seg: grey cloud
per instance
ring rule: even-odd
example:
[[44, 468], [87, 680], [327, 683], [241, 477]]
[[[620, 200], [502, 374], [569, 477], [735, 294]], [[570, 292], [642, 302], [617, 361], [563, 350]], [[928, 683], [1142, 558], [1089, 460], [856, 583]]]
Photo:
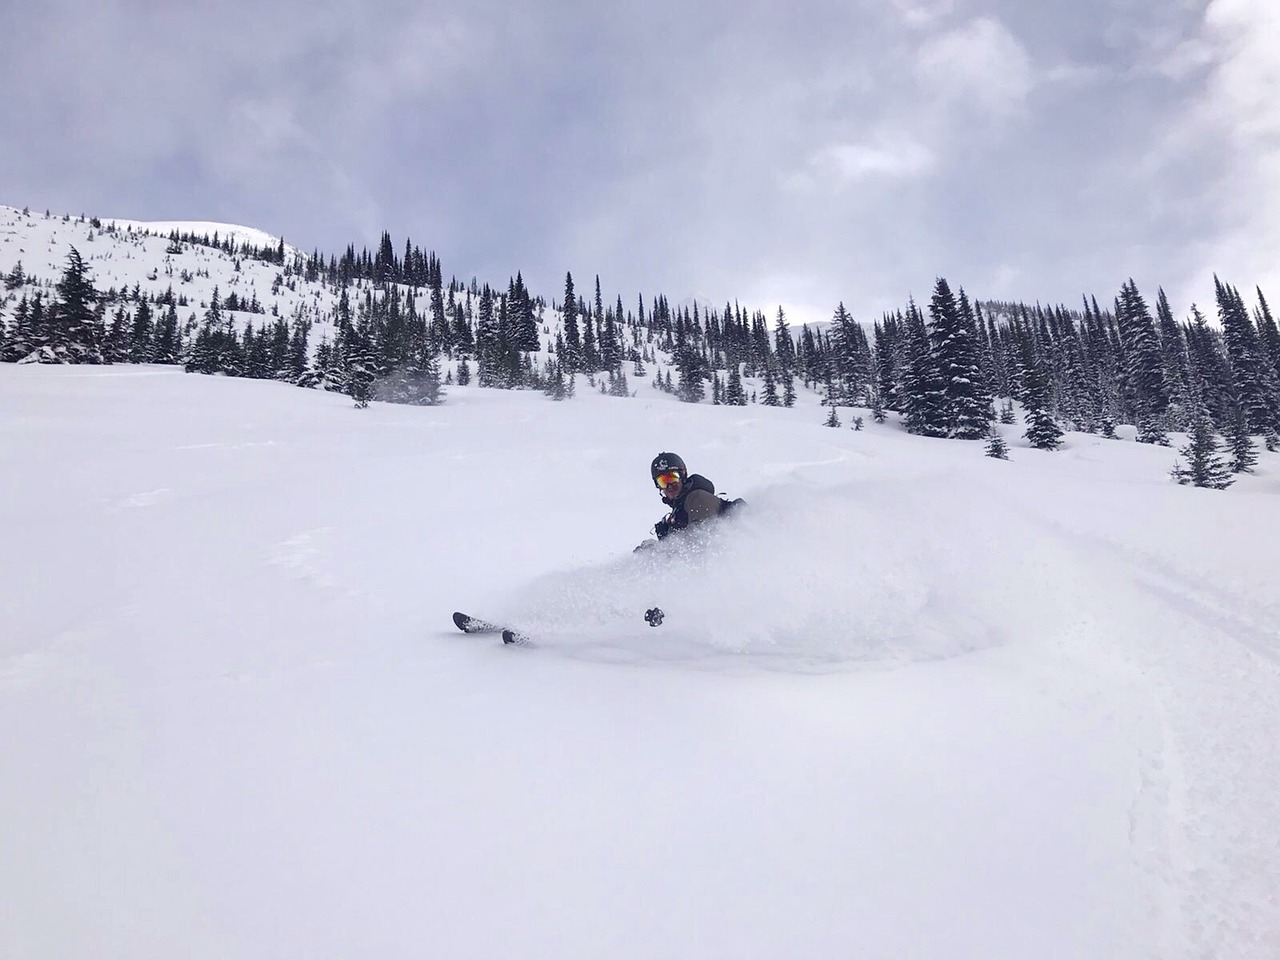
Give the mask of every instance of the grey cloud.
[[[31, 22], [0, 11], [13, 54], [0, 65], [0, 81], [26, 93], [0, 102], [0, 124], [23, 135], [0, 142], [3, 202], [136, 218], [225, 219], [281, 233], [300, 246], [337, 252], [349, 242], [374, 245], [383, 228], [439, 251], [447, 271], [500, 283], [520, 269], [538, 292], [557, 296], [567, 269], [585, 286], [594, 274], [631, 304], [637, 291], [711, 299], [758, 296], [826, 315], [840, 299], [868, 319], [946, 274], [978, 296], [1076, 300], [1083, 291], [1109, 298], [1131, 274], [1145, 287], [1192, 277], [1210, 254], [1245, 265], [1243, 247], [1211, 239], [1254, 230], [1243, 218], [1221, 220], [1206, 189], [1230, 172], [1263, 186], [1270, 175], [1262, 160], [1224, 162], [1196, 144], [1195, 132], [1213, 129], [1229, 139], [1251, 124], [1244, 106], [1221, 127], [1205, 126], [1212, 104], [1244, 103], [1248, 81], [1225, 65], [1221, 29], [1202, 29], [1203, 4], [1145, 0], [1096, 0], [1057, 8], [1019, 3], [916, 0], [805, 3], [595, 4], [277, 4], [172, 5], [60, 0]], [[1263, 141], [1239, 133], [1239, 156], [1254, 156]]]

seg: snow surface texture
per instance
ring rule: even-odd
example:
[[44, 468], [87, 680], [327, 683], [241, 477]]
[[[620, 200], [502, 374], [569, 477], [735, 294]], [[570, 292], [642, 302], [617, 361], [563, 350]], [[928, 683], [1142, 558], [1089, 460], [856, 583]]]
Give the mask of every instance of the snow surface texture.
[[[353, 407], [349, 398], [267, 382], [201, 377], [159, 367], [40, 368], [0, 365], [0, 956], [18, 958], [506, 957], [1221, 958], [1271, 960], [1280, 955], [1280, 590], [1280, 486], [1273, 457], [1227, 492], [1180, 488], [1167, 479], [1172, 451], [1072, 434], [1062, 453], [1030, 452], [1010, 429], [1011, 462], [983, 458], [980, 445], [908, 437], [894, 424], [827, 430], [815, 400], [790, 411], [581, 395], [560, 405], [535, 394], [452, 388], [443, 408]], [[631, 555], [662, 508], [647, 476], [650, 456], [670, 448], [750, 508], [695, 556]], [[524, 649], [453, 630], [452, 610], [510, 619], [539, 638]], [[656, 630], [641, 619], [654, 603], [668, 612]]]

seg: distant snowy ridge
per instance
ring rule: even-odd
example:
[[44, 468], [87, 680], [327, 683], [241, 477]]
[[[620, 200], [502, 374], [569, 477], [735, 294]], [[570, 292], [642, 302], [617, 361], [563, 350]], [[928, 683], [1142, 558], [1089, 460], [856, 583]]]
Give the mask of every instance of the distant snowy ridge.
[[[230, 238], [237, 246], [247, 244], [254, 247], [279, 247], [282, 237], [254, 227], [215, 221], [197, 220], [179, 220], [145, 221], [121, 218], [87, 217], [100, 223], [102, 229], [152, 235], [167, 238], [174, 232], [185, 235], [218, 237], [221, 242]], [[0, 203], [0, 219], [11, 224], [17, 223], [19, 218], [24, 216], [23, 209]], [[60, 215], [50, 215], [66, 222], [79, 222], [80, 216]], [[299, 249], [287, 243], [285, 247], [287, 254], [299, 254]], [[33, 213], [26, 213], [25, 217], [35, 217]]]
[[[221, 240], [232, 239], [237, 245], [246, 244], [255, 247], [277, 247], [283, 238], [256, 228], [212, 221], [141, 221], [126, 219], [98, 218], [105, 229], [113, 227], [118, 230], [131, 230], [136, 233], [148, 233], [166, 237], [174, 232], [199, 236], [216, 236]], [[285, 243], [286, 253], [298, 253], [297, 248]]]

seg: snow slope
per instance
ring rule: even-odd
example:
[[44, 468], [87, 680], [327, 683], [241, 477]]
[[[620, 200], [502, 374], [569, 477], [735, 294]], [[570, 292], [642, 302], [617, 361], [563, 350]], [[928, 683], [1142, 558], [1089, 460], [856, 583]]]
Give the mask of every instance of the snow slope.
[[[1062, 453], [1028, 451], [1010, 427], [1011, 462], [984, 459], [979, 445], [908, 437], [892, 424], [830, 431], [813, 401], [789, 411], [605, 398], [581, 386], [576, 401], [454, 387], [442, 408], [352, 407], [350, 399], [266, 382], [192, 376], [160, 367], [4, 367], [0, 368], [0, 817], [0, 956], [19, 958], [537, 957], [1274, 958], [1280, 955], [1280, 590], [1280, 481], [1273, 456], [1228, 492], [1182, 489], [1167, 480], [1172, 451], [1072, 434]], [[646, 466], [659, 449], [673, 449], [751, 508], [700, 554], [654, 559], [629, 552], [661, 512]], [[512, 618], [541, 639], [532, 650], [455, 632], [452, 610]], [[669, 616], [656, 630], [639, 617], [656, 602]]]
[[[83, 256], [91, 281], [100, 292], [139, 290], [158, 297], [170, 290], [185, 301], [178, 309], [181, 322], [202, 319], [216, 289], [223, 302], [232, 294], [247, 302], [257, 299], [266, 314], [232, 311], [227, 314], [242, 327], [249, 321], [259, 326], [274, 319], [271, 313], [290, 321], [296, 317], [313, 321], [312, 345], [332, 334], [332, 314], [339, 295], [323, 283], [308, 283], [298, 278], [284, 284], [280, 266], [250, 259], [241, 260], [219, 249], [185, 243], [181, 253], [169, 253], [171, 229], [224, 239], [230, 234], [238, 242], [275, 246], [279, 239], [254, 228], [202, 221], [151, 222], [101, 219], [99, 228], [87, 219], [68, 216], [49, 216], [0, 205], [0, 274], [7, 275], [20, 263], [25, 274], [38, 280], [47, 299], [64, 271], [72, 246]], [[25, 287], [8, 293], [0, 288], [0, 317], [12, 319], [20, 295], [33, 295], [38, 291]], [[297, 252], [286, 244], [287, 253]], [[106, 231], [114, 223], [116, 232]]]

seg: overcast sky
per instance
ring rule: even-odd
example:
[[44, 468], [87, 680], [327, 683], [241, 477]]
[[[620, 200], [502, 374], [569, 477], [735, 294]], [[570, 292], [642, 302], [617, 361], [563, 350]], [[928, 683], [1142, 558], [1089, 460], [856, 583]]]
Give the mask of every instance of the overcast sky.
[[1212, 274], [1280, 301], [1280, 8], [1275, 0], [774, 0], [435, 2], [49, 0], [0, 5], [0, 203], [107, 217], [218, 220], [257, 227], [326, 253], [377, 243], [383, 229], [440, 254], [446, 274], [502, 284], [519, 269], [535, 292], [558, 299], [567, 270], [585, 293], [598, 273], [606, 296], [633, 305], [638, 292], [790, 310], [793, 320], [827, 318], [840, 300], [866, 321], [914, 296], [925, 301], [939, 274], [978, 298], [1077, 303], [1086, 291], [1107, 304], [1130, 275], [1151, 301], [1162, 284], [1182, 316], [1193, 299], [1212, 307]]

